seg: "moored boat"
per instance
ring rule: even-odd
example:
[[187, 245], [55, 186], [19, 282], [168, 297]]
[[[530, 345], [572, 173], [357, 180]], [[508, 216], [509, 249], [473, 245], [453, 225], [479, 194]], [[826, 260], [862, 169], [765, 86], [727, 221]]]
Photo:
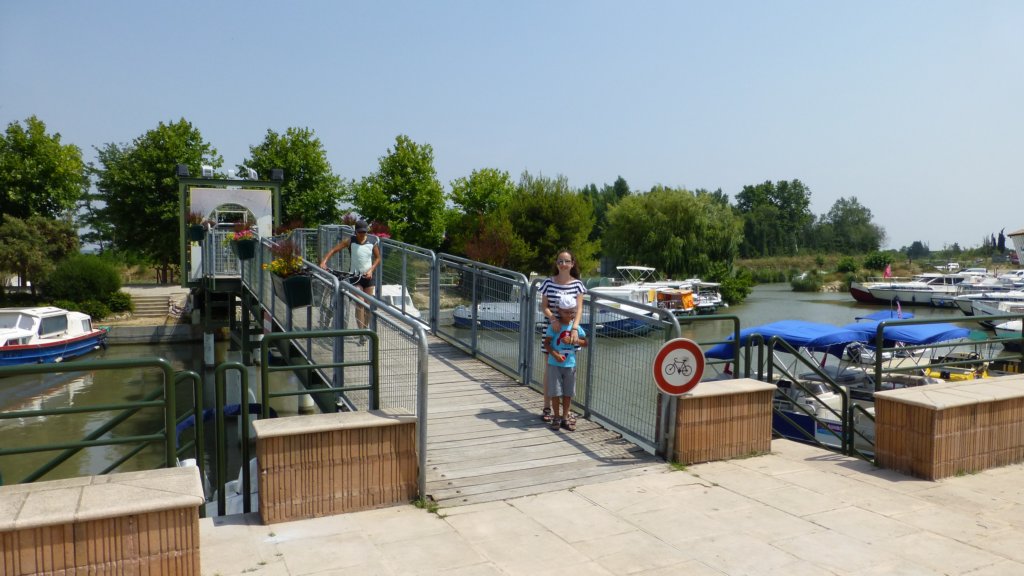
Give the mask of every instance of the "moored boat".
[[997, 324], [993, 327], [996, 337], [1000, 339], [1005, 339], [1002, 343], [1003, 348], [1008, 351], [1017, 352], [1022, 351], [1021, 339], [1022, 333], [1022, 320], [1018, 319]]
[[[587, 333], [593, 333], [609, 336], [641, 336], [650, 333], [655, 326], [652, 322], [639, 319], [634, 316], [649, 316], [648, 311], [611, 301], [598, 299], [596, 322], [592, 321], [589, 304], [585, 305], [580, 324]], [[483, 329], [505, 331], [519, 331], [522, 315], [519, 302], [480, 302], [474, 309], [463, 305], [457, 306], [453, 311], [453, 323], [456, 328], [468, 329], [472, 327], [475, 320], [477, 326]], [[544, 322], [537, 322], [533, 329], [538, 330], [543, 326]]]
[[94, 327], [90, 316], [81, 312], [69, 311], [51, 306], [44, 307], [0, 308], [0, 366], [61, 362], [78, 357], [98, 349], [106, 345], [106, 330]]

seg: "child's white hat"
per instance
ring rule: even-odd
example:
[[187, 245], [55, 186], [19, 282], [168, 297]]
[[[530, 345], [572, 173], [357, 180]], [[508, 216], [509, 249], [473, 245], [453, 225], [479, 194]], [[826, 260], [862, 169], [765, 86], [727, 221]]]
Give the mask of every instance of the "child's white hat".
[[570, 295], [566, 294], [563, 294], [559, 297], [558, 306], [560, 309], [575, 310], [577, 305], [577, 300], [575, 296]]

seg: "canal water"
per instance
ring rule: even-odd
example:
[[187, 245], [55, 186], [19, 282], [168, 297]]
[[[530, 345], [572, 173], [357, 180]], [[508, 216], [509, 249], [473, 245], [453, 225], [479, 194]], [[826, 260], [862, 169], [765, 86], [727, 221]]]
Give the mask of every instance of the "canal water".
[[[44, 378], [22, 376], [0, 379], [0, 411], [73, 406], [106, 405], [141, 399], [162, 386], [162, 372], [150, 369], [140, 369], [51, 375]], [[740, 317], [742, 329], [784, 319], [798, 319], [840, 325], [855, 321], [855, 317], [887, 308], [857, 302], [847, 293], [794, 293], [786, 283], [756, 286], [745, 303], [719, 312]], [[8, 447], [59, 443], [81, 438], [105, 422], [110, 412], [54, 417], [37, 417], [0, 421], [0, 446]], [[203, 352], [201, 343], [117, 345], [91, 355], [85, 359], [141, 358], [145, 357], [164, 358], [177, 370], [194, 370], [204, 375], [206, 406], [213, 406], [213, 374], [202, 367]], [[129, 444], [87, 450], [74, 456], [47, 475], [45, 479], [64, 478], [98, 473], [132, 449]], [[52, 451], [33, 454], [0, 457], [0, 474], [5, 483], [16, 483], [60, 452]], [[146, 409], [117, 428], [116, 436], [155, 433], [161, 421], [159, 409]], [[719, 340], [732, 329], [730, 322], [697, 322], [683, 327], [683, 336], [698, 341]], [[163, 461], [163, 447], [155, 443], [118, 470], [125, 471], [158, 467]], [[943, 318], [963, 322], [964, 318], [958, 311], [923, 307], [906, 308], [920, 318]], [[184, 385], [178, 392], [180, 413], [192, 395]], [[273, 405], [274, 410], [285, 415], [298, 412], [298, 405]], [[217, 342], [217, 360], [229, 358], [226, 342]], [[628, 338], [614, 345], [630, 345]], [[288, 378], [287, 373], [275, 373], [275, 377]], [[976, 324], [965, 322], [964, 327], [977, 328]], [[251, 371], [250, 383], [259, 379]]]

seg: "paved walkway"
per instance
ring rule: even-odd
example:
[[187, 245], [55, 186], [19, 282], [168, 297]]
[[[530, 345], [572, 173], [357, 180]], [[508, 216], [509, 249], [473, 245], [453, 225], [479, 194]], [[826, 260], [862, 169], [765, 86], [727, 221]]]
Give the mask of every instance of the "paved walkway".
[[634, 477], [519, 498], [443, 509], [436, 515], [409, 505], [268, 526], [260, 525], [258, 514], [201, 520], [202, 574], [334, 575], [375, 574], [527, 575], [568, 574], [850, 576], [890, 575], [957, 575], [983, 576], [1024, 574], [1024, 464], [933, 482], [874, 468], [868, 463], [786, 440], [774, 440], [770, 455], [697, 465], [678, 472], [661, 463]]

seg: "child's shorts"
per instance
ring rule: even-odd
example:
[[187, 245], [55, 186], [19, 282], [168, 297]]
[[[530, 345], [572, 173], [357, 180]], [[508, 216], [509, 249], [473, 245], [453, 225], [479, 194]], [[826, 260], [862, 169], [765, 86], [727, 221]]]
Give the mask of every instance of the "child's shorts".
[[564, 367], [548, 364], [547, 367], [548, 395], [552, 397], [566, 396], [571, 397], [575, 396], [576, 374], [576, 367]]

